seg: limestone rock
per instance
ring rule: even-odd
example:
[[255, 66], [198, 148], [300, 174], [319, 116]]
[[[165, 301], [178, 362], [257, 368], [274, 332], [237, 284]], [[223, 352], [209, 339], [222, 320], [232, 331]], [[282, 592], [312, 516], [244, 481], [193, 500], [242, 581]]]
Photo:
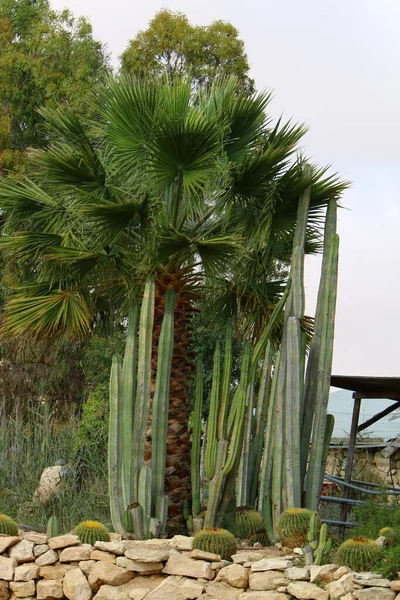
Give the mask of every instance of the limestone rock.
[[265, 591], [270, 591], [275, 590], [279, 587], [283, 585], [287, 585], [289, 582], [289, 580], [284, 578], [282, 571], [266, 571], [264, 572], [250, 572], [249, 582], [249, 586], [250, 590]]
[[12, 558], [8, 558], [6, 557], [0, 556], [0, 580], [8, 581], [12, 581], [14, 577], [14, 573], [16, 568], [18, 564], [16, 560]]
[[336, 580], [340, 579], [343, 575], [347, 574], [352, 572], [350, 568], [346, 566], [341, 566], [334, 572], [333, 577], [333, 579]]
[[308, 581], [310, 578], [310, 573], [309, 568], [291, 567], [287, 569], [285, 569], [284, 574], [288, 579], [298, 581]]
[[316, 565], [312, 565], [309, 567], [310, 577], [310, 583], [317, 582], [322, 582], [329, 583], [334, 580], [334, 574], [337, 570], [337, 565], [333, 564], [328, 564], [320, 566]]
[[304, 582], [291, 582], [287, 588], [288, 593], [298, 599], [305, 600], [329, 600], [329, 593], [316, 585], [312, 583]]
[[170, 550], [168, 546], [158, 548], [154, 548], [143, 546], [138, 546], [135, 548], [130, 548], [125, 551], [125, 556], [130, 559], [141, 562], [152, 563], [157, 563], [169, 560]]
[[0, 581], [0, 600], [9, 600], [9, 597], [10, 595], [7, 583], [4, 581]]
[[224, 567], [219, 571], [215, 581], [223, 581], [234, 587], [239, 588], [246, 589], [248, 585], [248, 570], [241, 565], [237, 564], [234, 564]]
[[144, 577], [139, 575], [127, 583], [117, 587], [106, 585], [102, 585], [93, 600], [131, 600], [133, 592], [139, 589], [146, 589], [147, 593], [148, 593], [157, 587], [165, 578], [164, 576], [154, 575]]
[[204, 578], [209, 580], [213, 579], [214, 575], [209, 562], [192, 559], [185, 555], [177, 553], [171, 553], [163, 570], [163, 573], [171, 575], [178, 575], [195, 578]]
[[192, 550], [193, 538], [193, 537], [184, 536], [180, 535], [175, 535], [170, 541], [170, 546], [175, 549], [181, 551], [188, 551]]
[[241, 590], [223, 582], [212, 582], [207, 584], [206, 588], [207, 596], [212, 598], [216, 600], [237, 600], [240, 596]]
[[204, 586], [195, 581], [175, 576], [171, 576], [166, 579], [157, 587], [146, 596], [146, 600], [189, 600], [198, 598], [203, 593]]
[[132, 572], [128, 571], [124, 568], [118, 566], [104, 561], [101, 561], [96, 563], [90, 573], [88, 578], [90, 585], [96, 588], [102, 584], [106, 584], [114, 586], [118, 586], [128, 582], [133, 578]]
[[53, 580], [47, 579], [49, 580], [42, 580], [37, 583], [37, 600], [46, 600], [59, 599], [64, 598], [63, 586], [60, 580]]
[[72, 565], [62, 565], [58, 563], [57, 565], [52, 565], [40, 567], [39, 576], [41, 578], [49, 580], [62, 580], [64, 577], [66, 572], [71, 569], [76, 567]]
[[33, 497], [33, 501], [43, 504], [47, 503], [49, 501], [53, 494], [57, 493], [61, 488], [62, 475], [61, 474], [63, 467], [61, 466], [53, 466], [45, 469], [44, 470], [41, 475], [39, 485], [35, 491]]
[[25, 598], [29, 596], [34, 596], [36, 588], [35, 583], [33, 580], [25, 582], [10, 582], [9, 586], [12, 591], [17, 598]]
[[254, 562], [259, 561], [263, 558], [263, 555], [259, 553], [251, 552], [239, 552], [232, 556], [233, 563], [241, 564], [244, 565], [244, 564], [249, 562], [250, 563]]
[[116, 555], [124, 555], [126, 547], [124, 542], [120, 541], [111, 541], [107, 542], [101, 541], [96, 541], [94, 545], [95, 549], [103, 551], [112, 553]]
[[10, 548], [9, 553], [10, 558], [14, 558], [18, 562], [23, 563], [21, 562], [26, 562], [33, 561], [35, 557], [33, 553], [34, 543], [28, 540], [22, 540]]
[[84, 574], [88, 577], [88, 576], [95, 565], [96, 563], [96, 561], [91, 559], [90, 560], [84, 561], [80, 561], [78, 567], [82, 570]]
[[244, 592], [239, 596], [239, 600], [290, 600], [291, 597], [288, 594], [275, 591], [256, 591], [252, 592]]
[[130, 594], [130, 596], [131, 600], [143, 600], [146, 596], [148, 593], [148, 589], [144, 588], [139, 588], [135, 590], [133, 590]]
[[304, 552], [302, 548], [298, 547], [293, 549], [293, 553], [299, 556], [303, 556], [304, 554]]
[[91, 553], [93, 550], [93, 546], [89, 544], [80, 544], [80, 545], [64, 548], [61, 552], [59, 558], [60, 562], [77, 562], [87, 560], [89, 560]]
[[34, 557], [36, 558], [40, 556], [49, 550], [49, 546], [46, 544], [42, 544], [38, 545], [35, 545], [34, 550], [33, 548]]
[[193, 549], [190, 554], [190, 558], [201, 560], [205, 560], [211, 562], [220, 562], [222, 557], [218, 554], [213, 553], [204, 551], [197, 549]]
[[14, 545], [20, 541], [22, 539], [18, 536], [6, 536], [0, 535], [0, 555], [4, 552], [10, 547]]
[[224, 561], [220, 561], [216, 562], [212, 562], [211, 564], [211, 568], [215, 571], [217, 571], [219, 570], [225, 566], [227, 566]]
[[46, 544], [48, 539], [46, 534], [43, 534], [32, 531], [28, 532], [23, 532], [22, 534], [22, 538], [33, 542], [38, 545], [42, 544]]
[[400, 580], [395, 580], [390, 582], [390, 588], [394, 591], [398, 593], [400, 592]]
[[48, 541], [49, 548], [54, 550], [59, 549], [66, 548], [66, 547], [79, 545], [80, 543], [79, 536], [71, 534], [65, 534], [67, 535], [56, 536], [58, 537], [49, 538]]
[[350, 592], [351, 594], [359, 586], [353, 582], [353, 573], [344, 574], [340, 579], [332, 581], [331, 583], [327, 584], [325, 588], [329, 593], [331, 598], [339, 598]]
[[259, 571], [278, 570], [284, 571], [284, 570], [293, 566], [291, 560], [279, 559], [267, 559], [265, 558], [252, 563], [251, 567], [251, 571], [255, 572]]
[[115, 563], [116, 555], [112, 553], [94, 549], [91, 553], [90, 556], [91, 561], [92, 560], [101, 560], [109, 562]]
[[360, 572], [358, 573], [353, 573], [353, 578], [357, 578], [359, 580], [368, 581], [372, 579], [382, 579], [384, 575], [380, 574], [371, 572]]
[[91, 600], [92, 596], [92, 591], [88, 582], [88, 581], [83, 573], [79, 567], [67, 571], [65, 575], [63, 582], [63, 591], [65, 596], [70, 600]]
[[34, 563], [30, 563], [18, 566], [15, 570], [14, 581], [27, 581], [37, 579], [39, 576], [39, 571], [40, 567]]
[[387, 545], [387, 538], [384, 536], [380, 536], [373, 542], [378, 546], [383, 547]]
[[164, 563], [161, 562], [157, 563], [146, 563], [134, 560], [121, 556], [116, 558], [116, 565], [125, 569], [129, 571], [139, 573], [143, 575], [147, 575], [161, 573], [164, 567]]
[[379, 587], [371, 587], [353, 591], [353, 595], [356, 600], [395, 600], [396, 596], [396, 593], [390, 589]]
[[362, 586], [377, 587], [390, 588], [390, 580], [382, 578], [376, 577], [371, 577], [366, 579], [364, 578], [360, 578], [356, 573], [353, 577], [353, 581], [357, 584]]
[[36, 564], [42, 567], [56, 563], [58, 560], [58, 555], [56, 551], [52, 550], [48, 550], [48, 551], [41, 555], [35, 560]]

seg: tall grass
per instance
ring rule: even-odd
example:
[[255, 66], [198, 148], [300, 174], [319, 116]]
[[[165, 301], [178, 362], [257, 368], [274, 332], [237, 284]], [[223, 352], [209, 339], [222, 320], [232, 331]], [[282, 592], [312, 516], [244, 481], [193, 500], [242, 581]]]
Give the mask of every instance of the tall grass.
[[[71, 415], [67, 421], [57, 423], [47, 405], [43, 403], [38, 406], [32, 407], [22, 415], [16, 414], [9, 416], [0, 413], [0, 513], [5, 513], [16, 519], [20, 523], [38, 530], [44, 530], [50, 515], [57, 515], [61, 532], [68, 532], [79, 522], [86, 519], [94, 519], [106, 523], [110, 522], [105, 450], [95, 453], [91, 451], [85, 454], [85, 458], [78, 457], [76, 441], [79, 421]], [[71, 474], [63, 480], [59, 492], [45, 506], [33, 501], [34, 492], [38, 485], [42, 471], [62, 458], [72, 467]]]

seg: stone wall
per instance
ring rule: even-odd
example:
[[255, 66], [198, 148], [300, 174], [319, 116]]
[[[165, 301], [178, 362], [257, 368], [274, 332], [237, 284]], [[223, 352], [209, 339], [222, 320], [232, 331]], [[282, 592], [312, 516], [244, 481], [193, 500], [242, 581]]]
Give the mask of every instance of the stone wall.
[[[353, 466], [353, 479], [358, 479], [392, 487], [394, 482], [395, 487], [400, 486], [400, 453], [398, 450], [391, 458], [391, 464], [389, 458], [382, 456], [380, 449], [374, 448], [356, 448]], [[330, 447], [326, 467], [326, 473], [330, 475], [343, 477], [347, 454], [347, 448], [339, 448]]]
[[49, 600], [66, 598], [70, 600], [286, 600], [298, 599], [319, 600], [400, 600], [400, 580], [391, 582], [376, 574], [354, 574], [348, 568], [333, 565], [302, 567], [301, 549], [288, 555], [285, 549], [271, 548], [240, 551], [232, 557], [233, 563], [222, 562], [218, 555], [192, 550], [192, 538], [176, 536], [170, 540], [124, 541], [114, 533], [110, 542], [96, 542], [94, 546], [80, 543], [78, 537], [70, 534], [48, 539], [43, 534], [21, 532], [19, 537], [0, 536], [0, 600], [15, 600], [20, 597], [29, 600]]

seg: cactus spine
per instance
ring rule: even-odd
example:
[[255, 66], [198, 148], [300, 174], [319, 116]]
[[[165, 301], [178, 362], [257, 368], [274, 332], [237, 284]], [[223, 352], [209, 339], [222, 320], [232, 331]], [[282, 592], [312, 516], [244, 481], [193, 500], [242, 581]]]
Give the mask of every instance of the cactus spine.
[[168, 500], [164, 494], [164, 483], [168, 413], [169, 387], [173, 345], [175, 292], [168, 289], [165, 299], [165, 311], [159, 339], [158, 359], [152, 415], [152, 465], [144, 465], [144, 452], [150, 400], [150, 391], [152, 335], [154, 312], [154, 281], [150, 277], [146, 283], [139, 318], [139, 310], [137, 306], [131, 309], [124, 360], [122, 369], [118, 356], [113, 358], [110, 379], [110, 414], [108, 462], [109, 470], [110, 509], [113, 526], [125, 539], [132, 530], [137, 539], [165, 533], [168, 507]]
[[46, 534], [48, 538], [57, 537], [59, 534], [59, 528], [58, 521], [57, 517], [53, 515], [49, 518], [47, 523]]

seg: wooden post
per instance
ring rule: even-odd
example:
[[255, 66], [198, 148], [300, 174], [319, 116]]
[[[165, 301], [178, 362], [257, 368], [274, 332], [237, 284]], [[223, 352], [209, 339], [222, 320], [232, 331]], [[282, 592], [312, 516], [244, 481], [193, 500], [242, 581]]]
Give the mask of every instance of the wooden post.
[[[356, 440], [357, 432], [361, 403], [361, 398], [354, 393], [353, 395], [354, 401], [353, 411], [350, 435], [348, 452], [347, 455], [344, 479], [344, 483], [350, 483], [351, 481], [352, 468], [353, 464]], [[341, 507], [340, 520], [345, 521], [347, 520], [348, 504], [344, 502]], [[349, 492], [349, 488], [344, 486], [343, 491], [343, 498], [348, 498]], [[342, 535], [344, 535], [345, 528], [342, 526], [341, 531]]]

